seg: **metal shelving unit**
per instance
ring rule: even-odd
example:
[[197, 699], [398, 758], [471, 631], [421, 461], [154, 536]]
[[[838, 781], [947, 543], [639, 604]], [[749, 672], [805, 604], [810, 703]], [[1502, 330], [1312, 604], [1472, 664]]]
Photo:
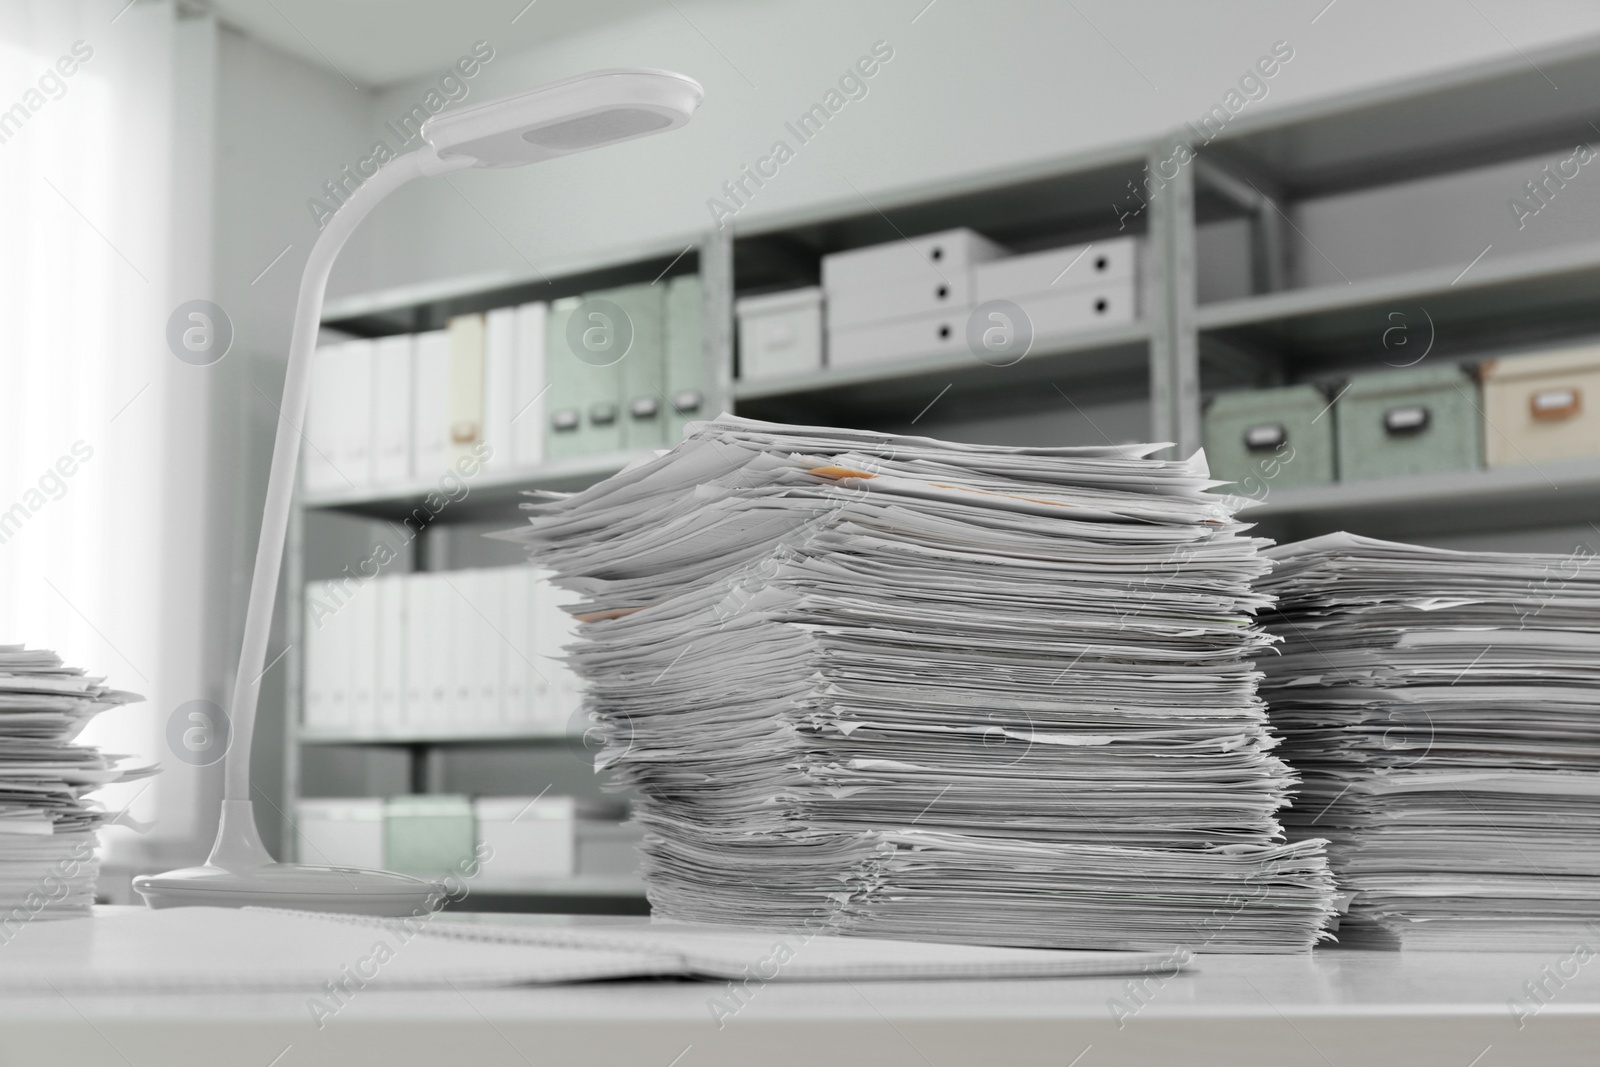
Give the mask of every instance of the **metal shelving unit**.
[[[1186, 289], [1165, 249], [1183, 243], [1161, 235], [1184, 226], [1185, 212], [1164, 203], [1120, 220], [1110, 206], [1126, 199], [1159, 146], [1142, 140], [1019, 168], [927, 183], [869, 197], [861, 194], [769, 219], [749, 228], [733, 227], [734, 288], [739, 296], [819, 283], [821, 258], [827, 254], [955, 227], [971, 227], [1017, 252], [1133, 234], [1146, 238], [1137, 281], [1138, 319], [1129, 324], [1036, 338], [1024, 360], [1005, 367], [989, 366], [963, 349], [932, 351], [921, 357], [734, 384], [738, 413], [782, 421], [847, 424], [902, 430], [938, 397], [941, 413], [955, 407], [971, 417], [1004, 418], [1021, 402], [1066, 407], [1055, 391], [1145, 401], [1181, 392], [1166, 354], [1174, 350], [1171, 307]], [[1156, 439], [1174, 439], [1184, 418], [1174, 404], [1152, 402], [1148, 433]], [[922, 423], [915, 432], [935, 432]]]
[[[487, 733], [451, 736], [338, 735], [305, 733], [300, 722], [303, 676], [301, 623], [306, 572], [305, 532], [309, 515], [330, 514], [416, 526], [414, 557], [422, 569], [435, 569], [441, 556], [436, 541], [440, 528], [491, 521], [513, 525], [524, 493], [531, 490], [575, 491], [606, 478], [649, 452], [615, 452], [556, 461], [521, 469], [489, 469], [465, 481], [465, 492], [436, 514], [421, 509], [424, 500], [440, 488], [430, 481], [341, 492], [298, 495], [291, 523], [284, 608], [287, 618], [284, 809], [290, 811], [300, 792], [303, 750], [348, 747], [404, 753], [411, 792], [435, 791], [442, 780], [443, 753], [484, 747], [583, 751], [584, 739], [572, 734]], [[322, 324], [363, 337], [441, 328], [451, 316], [534, 300], [549, 300], [598, 289], [698, 270], [705, 282], [704, 322], [707, 406], [714, 411], [731, 407], [731, 297], [724, 291], [729, 276], [727, 238], [713, 232], [686, 246], [641, 246], [543, 271], [480, 276], [328, 301]], [[581, 875], [563, 879], [541, 879], [515, 885], [492, 883], [472, 890], [473, 910], [557, 910], [574, 912], [645, 913], [643, 883], [631, 876]], [[291, 856], [296, 842], [288, 819], [279, 851]]]
[[[1471, 180], [1474, 171], [1593, 143], [1600, 132], [1591, 122], [1600, 105], [1600, 41], [1586, 40], [1275, 112], [1241, 116], [1199, 154], [1200, 219], [1248, 219], [1251, 235], [1253, 293], [1199, 305], [1195, 327], [1205, 391], [1294, 382], [1334, 383], [1354, 372], [1421, 362], [1465, 362], [1574, 338], [1600, 336], [1600, 242], [1586, 236], [1561, 242], [1559, 231], [1524, 232], [1507, 224], [1510, 215], [1462, 214], [1428, 266], [1308, 284], [1303, 277], [1337, 269], [1293, 222], [1297, 212], [1353, 194], [1406, 196], [1409, 190]], [[1269, 536], [1291, 539], [1342, 529], [1392, 538], [1422, 538], [1592, 524], [1600, 518], [1600, 462], [1585, 460], [1509, 469], [1473, 470], [1296, 488], [1266, 487], [1265, 499], [1241, 513]], [[1407, 347], [1386, 347], [1386, 330], [1405, 323]], [[1445, 263], [1445, 246], [1468, 249]]]
[[[621, 284], [670, 268], [689, 242], [705, 285], [705, 329], [710, 409], [792, 421], [902, 429], [933, 400], [1000, 420], [1030, 404], [1062, 406], [1066, 393], [1147, 404], [1149, 439], [1173, 441], [1184, 455], [1201, 445], [1202, 390], [1333, 378], [1384, 359], [1378, 342], [1393, 310], [1419, 310], [1429, 327], [1430, 359], [1461, 360], [1493, 348], [1600, 330], [1600, 242], [1504, 249], [1491, 256], [1336, 284], [1296, 285], [1296, 204], [1509, 161], [1596, 137], [1589, 117], [1600, 113], [1600, 42], [1582, 42], [1466, 70], [1434, 75], [1310, 105], [1239, 116], [1215, 141], [1196, 147], [1192, 128], [1168, 137], [868, 196], [863, 194], [674, 243], [624, 250], [552, 271], [467, 278], [329, 302], [328, 323], [371, 334], [433, 328], [451, 314]], [[1135, 323], [1040, 340], [1020, 364], [994, 368], [962, 352], [755, 382], [735, 382], [732, 309], [735, 296], [816, 283], [823, 254], [965, 225], [1019, 251], [1135, 233], [1143, 237]], [[1600, 522], [1600, 461], [1279, 489], [1241, 513], [1264, 533], [1289, 539], [1342, 528], [1392, 538]], [[298, 642], [305, 515], [324, 512], [403, 522], [431, 487], [422, 485], [304, 498], [290, 535], [288, 797], [295, 797], [301, 746], [403, 746], [417, 754], [416, 783], [427, 784], [427, 761], [448, 746], [551, 744], [549, 738], [484, 736], [470, 739], [301, 737], [298, 732]], [[612, 474], [638, 455], [617, 453], [511, 472], [485, 472], [436, 522], [515, 521], [515, 505], [525, 489], [577, 489]], [[1251, 293], [1200, 304], [1198, 228], [1219, 219], [1249, 220]], [[1182, 144], [1197, 154], [1130, 218], [1115, 206]]]
[[[1020, 366], [996, 369], [961, 354], [806, 377], [785, 382], [734, 383], [733, 302], [736, 291], [815, 281], [821, 254], [890, 239], [903, 227], [916, 231], [975, 224], [1023, 249], [1064, 233], [1095, 237], [1114, 231], [1099, 210], [1135, 179], [1150, 149], [1141, 143], [1051, 162], [1005, 176], [977, 175], [874, 199], [838, 203], [769, 223], [764, 229], [709, 231], [690, 244], [705, 290], [704, 324], [710, 409], [781, 418], [825, 410], [834, 421], [868, 421], [889, 402], [920, 406], [947, 384], [964, 394], [992, 396], [998, 404], [1050, 381], [1103, 385], [1141, 396], [1149, 388], [1152, 330], [1147, 321], [1063, 337], [1040, 337]], [[469, 277], [338, 299], [328, 302], [323, 324], [360, 336], [439, 328], [453, 315], [536, 299], [551, 299], [685, 269], [684, 245], [664, 244], [627, 249], [551, 269]], [[512, 525], [523, 493], [532, 489], [572, 491], [601, 480], [646, 453], [616, 453], [556, 462], [525, 470], [487, 470], [468, 481], [467, 496], [450, 504], [416, 535], [416, 557], [426, 569], [438, 564], [431, 528], [500, 520]], [[299, 730], [299, 657], [297, 636], [287, 657], [295, 681], [287, 710], [287, 798], [297, 796], [302, 751], [350, 746], [405, 752], [412, 789], [425, 792], [441, 780], [441, 754], [489, 745], [542, 749], [577, 743], [574, 738], [515, 734], [454, 737], [307, 735]], [[304, 533], [307, 517], [327, 513], [400, 524], [412, 518], [435, 485], [422, 483], [304, 496], [297, 503], [291, 568], [294, 580], [285, 600], [291, 626], [298, 628], [304, 577]], [[1160, 303], [1170, 286], [1159, 261], [1146, 261], [1140, 292], [1146, 308]], [[540, 886], [538, 896], [552, 896], [551, 886]]]

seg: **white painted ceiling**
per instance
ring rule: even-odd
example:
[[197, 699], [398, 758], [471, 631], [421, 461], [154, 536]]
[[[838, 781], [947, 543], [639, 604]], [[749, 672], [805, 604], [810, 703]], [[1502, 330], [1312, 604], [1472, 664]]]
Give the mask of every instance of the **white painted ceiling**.
[[473, 0], [210, 0], [209, 5], [223, 22], [271, 46], [337, 72], [361, 88], [377, 88], [421, 76], [454, 63], [476, 41], [485, 40], [499, 52], [516, 51], [628, 19], [647, 10], [660, 7], [663, 0]]

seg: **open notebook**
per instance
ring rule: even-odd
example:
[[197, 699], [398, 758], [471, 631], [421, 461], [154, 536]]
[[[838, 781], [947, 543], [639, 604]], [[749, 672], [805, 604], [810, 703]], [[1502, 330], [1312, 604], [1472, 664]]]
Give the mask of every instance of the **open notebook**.
[[505, 986], [668, 976], [770, 981], [1017, 977], [1032, 978], [1122, 974], [1174, 969], [1178, 957], [1158, 952], [1095, 952], [990, 948], [653, 923], [630, 926], [557, 927], [421, 918], [401, 921], [259, 909], [183, 908], [157, 911], [113, 909], [90, 918], [26, 924], [0, 952], [0, 991], [114, 992], [170, 991], [318, 991], [328, 984], [403, 989]]

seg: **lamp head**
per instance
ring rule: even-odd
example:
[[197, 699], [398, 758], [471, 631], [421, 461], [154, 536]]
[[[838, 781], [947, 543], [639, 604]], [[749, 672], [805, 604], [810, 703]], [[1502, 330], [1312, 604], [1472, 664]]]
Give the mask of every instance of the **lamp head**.
[[670, 130], [686, 124], [703, 99], [703, 88], [691, 78], [664, 70], [620, 69], [593, 72], [473, 106], [441, 113], [425, 122], [420, 134], [440, 159], [467, 158], [478, 168], [508, 168], [580, 152]]

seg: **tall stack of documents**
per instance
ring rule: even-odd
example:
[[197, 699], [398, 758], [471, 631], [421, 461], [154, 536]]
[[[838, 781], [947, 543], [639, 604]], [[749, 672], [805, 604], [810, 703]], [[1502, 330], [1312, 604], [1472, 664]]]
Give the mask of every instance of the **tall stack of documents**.
[[86, 799], [87, 794], [106, 785], [150, 775], [154, 768], [119, 768], [119, 758], [74, 741], [95, 714], [142, 698], [108, 688], [79, 669], [65, 667], [55, 652], [0, 644], [0, 945], [11, 939], [19, 925], [35, 918], [86, 914], [93, 901], [98, 866], [94, 856], [95, 832], [110, 816]]
[[543, 495], [518, 535], [581, 601], [574, 609], [584, 624], [570, 654], [608, 741], [597, 762], [638, 791], [649, 895], [657, 912], [682, 919], [838, 930], [870, 935], [1041, 947], [1307, 950], [1331, 914], [1332, 888], [1321, 841], [1285, 843], [1277, 817], [1294, 779], [1274, 754], [1253, 660], [1271, 641], [1252, 621], [1267, 599], [1250, 588], [1267, 565], [1224, 501], [1211, 495], [1203, 462], [1149, 459], [1161, 446], [1004, 449], [866, 432], [786, 426], [725, 417], [695, 426], [683, 444], [574, 496]]
[[1353, 900], [1338, 937], [1440, 949], [1566, 949], [1593, 934], [1585, 925], [1600, 919], [1600, 574], [1591, 555], [1468, 553], [1386, 542], [1340, 533], [1272, 549], [1278, 567], [1263, 587], [1281, 599], [1266, 628], [1283, 639], [1283, 656], [1264, 660], [1273, 723], [1286, 737], [1286, 758], [1304, 778], [1303, 791], [1285, 820], [1292, 835], [1329, 838], [1330, 864]]

